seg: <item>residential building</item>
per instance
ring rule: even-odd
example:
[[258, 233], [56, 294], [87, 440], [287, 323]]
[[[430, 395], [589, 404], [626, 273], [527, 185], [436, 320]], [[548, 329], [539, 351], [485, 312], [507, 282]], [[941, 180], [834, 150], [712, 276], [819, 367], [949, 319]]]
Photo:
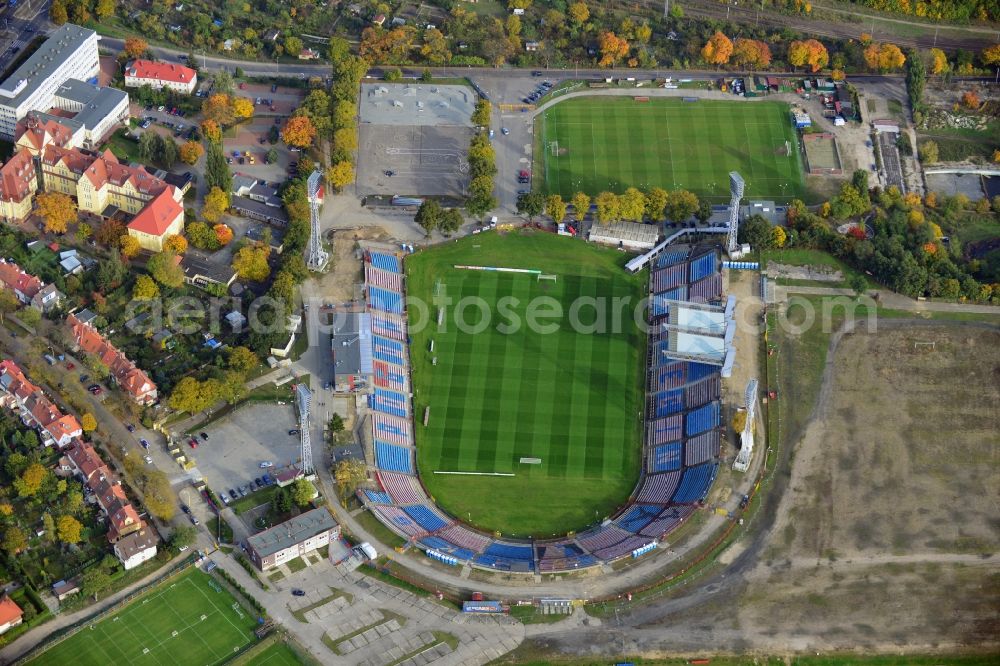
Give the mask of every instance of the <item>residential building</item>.
[[6, 164], [0, 167], [0, 219], [10, 222], [19, 222], [27, 218], [32, 209], [33, 196], [37, 189], [37, 181], [35, 165], [30, 152], [22, 149], [9, 159]]
[[166, 88], [182, 94], [190, 94], [195, 90], [197, 83], [197, 73], [192, 68], [172, 63], [149, 61], [151, 60], [136, 59], [125, 67], [124, 78], [126, 87], [139, 87], [147, 85], [156, 90]]
[[192, 254], [188, 254], [181, 259], [180, 266], [183, 271], [185, 283], [205, 289], [208, 285], [216, 285], [227, 289], [236, 280], [236, 273], [228, 263], [217, 263], [196, 256]]
[[248, 538], [247, 545], [251, 561], [263, 572], [327, 545], [340, 536], [340, 527], [327, 509], [322, 507], [304, 513], [276, 526]]
[[0, 599], [0, 634], [6, 633], [9, 630], [21, 624], [22, 622], [23, 611], [10, 597], [5, 594]]
[[126, 536], [142, 529], [144, 525], [137, 512], [133, 506], [127, 502], [118, 502], [110, 506], [107, 513], [109, 523], [108, 542], [115, 543]]
[[121, 389], [135, 402], [142, 405], [147, 405], [157, 402], [157, 387], [146, 374], [102, 336], [92, 325], [83, 322], [73, 314], [67, 316], [67, 323], [71, 329], [76, 348], [95, 356], [106, 366]]
[[100, 38], [95, 31], [67, 23], [53, 31], [44, 43], [0, 85], [0, 139], [14, 141], [16, 123], [30, 111], [44, 111], [54, 106], [54, 99], [57, 91], [62, 84], [71, 79], [85, 81], [96, 78], [99, 72], [98, 43]]
[[21, 303], [31, 306], [40, 311], [45, 312], [57, 306], [62, 300], [63, 296], [53, 284], [46, 285], [38, 278], [25, 272], [15, 263], [0, 258], [0, 285], [12, 291]]
[[[66, 450], [66, 455], [74, 472], [79, 475], [92, 491], [106, 481], [112, 479], [112, 473], [90, 443], [78, 441]], [[106, 510], [103, 504], [102, 509]], [[97, 495], [99, 500], [101, 496]]]
[[125, 570], [130, 570], [155, 557], [157, 550], [157, 537], [154, 531], [144, 524], [140, 529], [116, 542], [113, 547], [114, 553], [122, 563]]
[[76, 197], [79, 210], [101, 218], [110, 218], [123, 212], [134, 217], [128, 226], [129, 234], [137, 238], [143, 248], [152, 251], [159, 251], [167, 236], [180, 233], [183, 228], [183, 193], [175, 187], [152, 175], [144, 168], [121, 164], [110, 150], [97, 155], [50, 145], [44, 149], [41, 160], [43, 176], [43, 188], [48, 192], [59, 192]]
[[298, 55], [298, 60], [314, 60], [319, 58], [319, 53], [310, 48], [303, 48]]
[[0, 404], [16, 412], [26, 426], [37, 428], [42, 443], [46, 446], [66, 447], [82, 434], [82, 427], [73, 415], [64, 415], [58, 407], [52, 403], [42, 390], [27, 379], [20, 368], [10, 359], [0, 362]]
[[60, 602], [72, 595], [80, 592], [79, 582], [76, 578], [69, 580], [60, 580], [52, 585], [52, 593]]

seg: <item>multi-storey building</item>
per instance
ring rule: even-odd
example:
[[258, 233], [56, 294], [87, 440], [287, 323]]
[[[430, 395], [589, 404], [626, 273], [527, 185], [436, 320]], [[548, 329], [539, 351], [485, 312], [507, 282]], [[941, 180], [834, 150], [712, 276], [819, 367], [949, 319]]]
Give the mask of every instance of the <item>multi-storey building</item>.
[[54, 101], [58, 89], [69, 80], [85, 81], [95, 79], [99, 73], [98, 42], [100, 38], [95, 31], [67, 23], [53, 31], [48, 39], [0, 85], [0, 139], [14, 141], [16, 123], [30, 111], [45, 111], [55, 106]]
[[0, 218], [9, 222], [18, 222], [24, 220], [31, 212], [34, 193], [37, 189], [37, 179], [35, 166], [31, 154], [28, 150], [22, 149], [0, 167]]

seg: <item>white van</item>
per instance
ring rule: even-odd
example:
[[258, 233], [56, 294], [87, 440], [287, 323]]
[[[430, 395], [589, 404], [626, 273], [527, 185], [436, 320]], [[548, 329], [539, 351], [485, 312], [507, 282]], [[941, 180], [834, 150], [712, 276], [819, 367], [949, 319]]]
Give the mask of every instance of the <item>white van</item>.
[[377, 552], [371, 544], [367, 542], [364, 542], [354, 548], [354, 550], [357, 554], [366, 558], [370, 561], [376, 560], [378, 556]]

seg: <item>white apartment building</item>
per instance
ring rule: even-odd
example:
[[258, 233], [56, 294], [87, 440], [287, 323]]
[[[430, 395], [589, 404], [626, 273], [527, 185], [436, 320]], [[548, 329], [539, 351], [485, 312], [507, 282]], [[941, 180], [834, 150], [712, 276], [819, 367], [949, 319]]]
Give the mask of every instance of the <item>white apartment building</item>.
[[153, 89], [159, 89], [166, 88], [182, 94], [192, 94], [197, 84], [197, 73], [191, 68], [177, 64], [138, 59], [127, 65], [124, 73], [125, 87], [140, 87], [147, 84]]
[[67, 23], [55, 30], [37, 51], [0, 84], [0, 139], [14, 141], [16, 123], [30, 111], [46, 111], [54, 106], [54, 99], [59, 88], [69, 80], [73, 79], [84, 82], [96, 77], [99, 71], [98, 42], [100, 38], [95, 31]]

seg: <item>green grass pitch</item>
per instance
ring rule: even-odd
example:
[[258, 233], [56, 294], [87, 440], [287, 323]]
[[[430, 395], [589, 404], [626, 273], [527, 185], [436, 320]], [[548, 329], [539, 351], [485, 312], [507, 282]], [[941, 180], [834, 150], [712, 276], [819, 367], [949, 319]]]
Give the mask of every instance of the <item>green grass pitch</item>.
[[[646, 274], [630, 275], [622, 268], [626, 258], [622, 253], [551, 234], [527, 231], [507, 234], [492, 232], [472, 236], [416, 254], [407, 260], [408, 286], [418, 469], [426, 489], [444, 509], [472, 525], [514, 536], [549, 536], [580, 529], [609, 514], [628, 497], [638, 479], [641, 431], [642, 376], [640, 358], [645, 355], [646, 339], [632, 317], [646, 282]], [[618, 332], [579, 332], [570, 327], [568, 312], [577, 297], [630, 298]], [[554, 333], [533, 333], [526, 325], [511, 333], [502, 332], [497, 325], [513, 320], [495, 306], [506, 296], [520, 300], [509, 309], [524, 323], [529, 301], [544, 295], [562, 304], [564, 315]], [[461, 332], [455, 325], [455, 304], [465, 297], [481, 297], [492, 312], [490, 325], [480, 332]], [[437, 288], [453, 300], [444, 332], [438, 329], [435, 306], [431, 305], [429, 326], [417, 327], [413, 298], [430, 303]], [[558, 276], [555, 282], [539, 281], [536, 275], [454, 269], [456, 264], [535, 269]], [[513, 477], [434, 474], [440, 470], [514, 473]], [[479, 309], [467, 308], [463, 320], [473, 325], [482, 321]], [[592, 308], [582, 308], [579, 322], [593, 325], [597, 315]], [[431, 406], [428, 427], [421, 425], [425, 406]], [[520, 463], [521, 457], [542, 459], [538, 465]]]
[[[746, 182], [745, 197], [770, 199], [782, 202], [806, 196], [798, 139], [790, 120], [788, 104], [764, 101], [744, 102], [700, 99], [696, 102], [685, 102], [678, 98], [654, 98], [647, 102], [635, 102], [631, 96], [572, 98], [550, 107], [536, 121], [536, 135], [542, 139], [535, 150], [541, 169], [536, 168], [536, 176], [543, 176], [545, 194], [559, 193], [565, 198], [580, 190], [593, 196], [602, 191], [621, 192], [631, 185], [644, 190], [656, 186], [669, 190], [686, 189], [716, 204], [729, 201], [729, 171], [737, 170]], [[783, 154], [788, 140], [792, 154]]]
[[91, 666], [127, 665], [174, 666], [180, 664], [204, 666], [223, 663], [232, 657], [235, 651], [256, 640], [253, 632], [257, 619], [248, 612], [220, 585], [215, 589], [209, 584], [211, 577], [193, 568], [186, 573], [171, 579], [140, 597], [124, 608], [82, 629], [29, 662], [34, 665], [58, 665]]

